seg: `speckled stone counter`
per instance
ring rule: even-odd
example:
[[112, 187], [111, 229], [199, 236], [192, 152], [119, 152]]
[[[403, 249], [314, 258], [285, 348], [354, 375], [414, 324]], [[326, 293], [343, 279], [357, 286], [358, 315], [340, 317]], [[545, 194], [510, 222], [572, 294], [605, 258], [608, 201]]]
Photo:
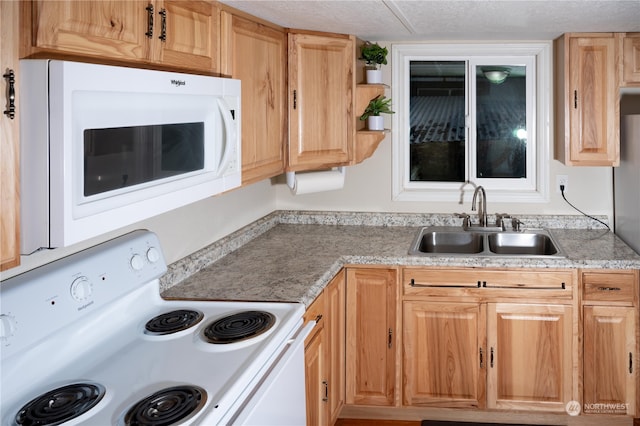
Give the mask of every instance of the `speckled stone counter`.
[[338, 271], [345, 265], [364, 264], [443, 266], [567, 268], [595, 268], [640, 269], [640, 257], [620, 239], [607, 229], [589, 229], [596, 223], [579, 216], [546, 216], [518, 217], [530, 228], [548, 228], [566, 256], [562, 258], [450, 256], [409, 256], [408, 251], [420, 227], [432, 225], [460, 225], [452, 215], [386, 214], [370, 213], [295, 212], [277, 211], [170, 266], [168, 272], [161, 280], [162, 297], [173, 299], [238, 300], [255, 301], [293, 301], [309, 305]]

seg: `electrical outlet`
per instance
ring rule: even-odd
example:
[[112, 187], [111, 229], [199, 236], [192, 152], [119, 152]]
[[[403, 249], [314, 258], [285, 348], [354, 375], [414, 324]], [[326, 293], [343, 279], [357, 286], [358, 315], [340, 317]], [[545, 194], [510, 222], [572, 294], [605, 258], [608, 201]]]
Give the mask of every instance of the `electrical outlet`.
[[568, 184], [569, 178], [568, 180], [568, 175], [557, 175], [556, 178], [556, 193], [561, 194], [560, 187], [562, 184], [564, 187], [565, 194], [568, 190]]

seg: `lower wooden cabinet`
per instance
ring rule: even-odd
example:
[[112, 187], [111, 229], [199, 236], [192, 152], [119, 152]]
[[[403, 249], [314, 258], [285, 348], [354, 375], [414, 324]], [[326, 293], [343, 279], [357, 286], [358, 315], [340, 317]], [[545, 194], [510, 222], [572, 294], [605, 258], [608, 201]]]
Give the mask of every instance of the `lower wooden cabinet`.
[[581, 272], [582, 293], [583, 367], [582, 371], [583, 385], [583, 412], [593, 414], [636, 415], [638, 346], [637, 338], [638, 316], [637, 304], [638, 296], [638, 271], [630, 270], [592, 270]]
[[430, 406], [557, 411], [564, 412], [566, 403], [572, 400], [572, 307], [565, 305], [498, 303], [445, 303], [425, 301], [404, 301], [404, 324], [404, 370], [403, 405]]
[[618, 414], [634, 415], [636, 394], [636, 371], [637, 366], [635, 330], [636, 326], [636, 309], [632, 307], [586, 306], [583, 309], [584, 338], [583, 399], [583, 409], [585, 413]]
[[488, 357], [487, 380], [487, 408], [537, 410], [565, 412], [566, 404], [572, 400], [573, 332], [572, 306], [568, 305], [501, 303], [489, 303], [487, 309], [487, 336]]
[[579, 417], [568, 424], [593, 424], [630, 425], [638, 407], [638, 326], [639, 270], [606, 270], [413, 267], [387, 268], [381, 267], [348, 267], [346, 277], [346, 397], [342, 415], [365, 418], [427, 418], [433, 413], [440, 417], [446, 411], [447, 419], [465, 421], [520, 420], [529, 413], [549, 419], [566, 419], [568, 403], [580, 408]]
[[333, 425], [344, 403], [345, 387], [344, 361], [345, 350], [345, 273], [342, 269], [307, 310], [305, 314], [305, 321], [317, 321], [316, 326], [305, 342], [305, 365], [307, 420], [308, 425]]
[[397, 285], [397, 270], [392, 268], [348, 268], [346, 282], [347, 294], [346, 343], [346, 404], [358, 404], [384, 406], [391, 406], [395, 404], [396, 396], [396, 376], [398, 343], [396, 323]]
[[484, 374], [486, 363], [484, 328], [486, 317], [484, 305], [476, 303], [443, 303], [420, 301], [406, 301], [403, 305], [403, 373], [403, 404], [413, 406], [431, 406], [484, 408], [485, 383]]

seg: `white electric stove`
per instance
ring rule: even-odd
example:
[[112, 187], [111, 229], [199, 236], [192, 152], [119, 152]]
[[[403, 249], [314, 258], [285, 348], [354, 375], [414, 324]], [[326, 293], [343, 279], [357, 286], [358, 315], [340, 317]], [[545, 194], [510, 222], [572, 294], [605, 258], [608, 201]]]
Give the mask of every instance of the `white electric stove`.
[[157, 237], [149, 231], [136, 231], [9, 279], [0, 284], [0, 421], [2, 425], [205, 425], [228, 424], [266, 425], [305, 424], [304, 341], [314, 324], [303, 327], [303, 305], [296, 303], [273, 303], [217, 301], [166, 301], [159, 296], [158, 278], [167, 270]]

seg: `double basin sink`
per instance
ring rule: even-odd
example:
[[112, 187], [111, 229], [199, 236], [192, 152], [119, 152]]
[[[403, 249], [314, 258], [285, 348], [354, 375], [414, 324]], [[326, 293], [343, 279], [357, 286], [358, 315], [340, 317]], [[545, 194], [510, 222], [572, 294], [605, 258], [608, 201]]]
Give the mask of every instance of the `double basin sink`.
[[433, 227], [425, 227], [420, 230], [409, 251], [409, 255], [451, 255], [474, 256], [511, 256], [534, 257], [564, 257], [562, 251], [549, 232], [545, 230], [525, 231], [502, 231], [483, 228]]

